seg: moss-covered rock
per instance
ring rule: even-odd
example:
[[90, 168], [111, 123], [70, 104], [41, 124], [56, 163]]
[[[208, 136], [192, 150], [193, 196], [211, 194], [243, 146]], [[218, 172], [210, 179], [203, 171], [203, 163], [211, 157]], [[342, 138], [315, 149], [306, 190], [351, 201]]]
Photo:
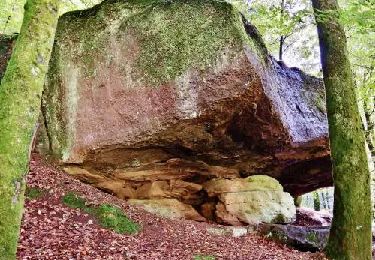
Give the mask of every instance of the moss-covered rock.
[[[165, 180], [165, 174], [174, 176], [201, 175], [196, 181], [200, 184], [215, 176], [227, 178], [240, 175], [247, 176], [262, 173], [279, 179], [294, 195], [319, 186], [329, 185], [331, 181], [329, 154], [326, 138], [327, 130], [326, 119], [313, 102], [306, 102], [307, 94], [323, 88], [320, 80], [314, 80], [300, 71], [282, 66], [270, 57], [255, 27], [248, 23], [234, 7], [225, 1], [186, 0], [182, 1], [113, 1], [106, 1], [90, 10], [68, 13], [60, 19], [43, 100], [43, 109], [52, 153], [64, 163], [83, 164], [83, 168], [96, 175], [103, 175], [111, 179], [119, 172], [123, 173], [140, 171], [141, 176], [151, 171], [160, 172], [159, 178], [151, 181]], [[176, 162], [176, 158], [184, 160], [183, 166]], [[326, 178], [311, 177], [320, 174]], [[300, 173], [302, 168], [309, 177]], [[329, 163], [321, 164], [322, 159]]]
[[224, 193], [234, 193], [252, 191], [283, 191], [283, 188], [279, 182], [275, 179], [271, 177], [264, 175], [255, 175], [245, 178], [223, 179], [213, 179], [205, 183], [204, 187], [207, 192], [209, 196], [213, 196], [218, 195]]
[[262, 224], [258, 226], [258, 232], [264, 235], [268, 238], [283, 243], [300, 250], [314, 252], [323, 250], [327, 243], [330, 227], [321, 227], [317, 226], [313, 227], [307, 226], [281, 225], [275, 224]]
[[[82, 85], [90, 84], [92, 91], [98, 91], [115, 78], [122, 90], [147, 87], [157, 88], [175, 81], [178, 92], [187, 92], [186, 85], [190, 73], [205, 71], [227, 62], [233, 62], [241, 51], [244, 39], [248, 39], [243, 28], [241, 18], [235, 9], [226, 2], [197, 0], [172, 2], [151, 1], [114, 1], [102, 4], [86, 12], [74, 12], [64, 16], [60, 19], [54, 52], [54, 58], [51, 63], [45, 97], [46, 105], [46, 115], [52, 138], [51, 142], [55, 154], [66, 160], [75, 160], [81, 156], [75, 149], [78, 134], [75, 125], [80, 114], [78, 101], [82, 96]], [[190, 93], [179, 93], [186, 96]]]
[[[287, 193], [279, 191], [264, 190], [262, 191], [251, 191], [235, 193], [225, 193], [220, 195], [219, 198], [225, 207], [226, 212], [224, 211], [220, 212], [221, 217], [226, 214], [230, 214], [235, 217], [241, 222], [254, 225], [254, 224], [265, 223], [289, 223], [295, 220], [296, 209], [293, 202], [293, 198]], [[226, 220], [222, 217], [221, 218], [225, 224]]]
[[256, 175], [246, 178], [224, 179], [214, 179], [208, 182], [203, 185], [209, 196], [217, 196], [219, 201], [218, 205], [215, 212], [216, 218], [222, 223], [235, 225], [241, 223], [253, 224], [266, 223], [287, 223], [291, 222], [295, 219], [296, 211], [293, 199], [289, 194], [283, 191], [283, 188], [277, 180], [268, 176], [262, 175]]

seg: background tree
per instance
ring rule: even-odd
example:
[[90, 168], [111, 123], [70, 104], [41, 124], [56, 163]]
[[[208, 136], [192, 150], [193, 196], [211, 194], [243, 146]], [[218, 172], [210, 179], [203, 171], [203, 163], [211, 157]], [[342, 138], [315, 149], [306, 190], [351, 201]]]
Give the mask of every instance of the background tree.
[[32, 136], [36, 129], [36, 124], [40, 109], [40, 101], [53, 43], [58, 17], [59, 0], [28, 0], [25, 6], [25, 12], [21, 29], [12, 55], [0, 86], [0, 214], [0, 256], [4, 259], [15, 259], [21, 219], [24, 201], [24, 194]]
[[347, 46], [345, 32], [338, 19], [338, 5], [336, 0], [312, 0], [315, 10], [320, 46], [324, 81], [326, 89], [327, 111], [329, 126], [329, 131], [335, 190], [334, 216], [330, 233], [328, 244], [326, 249], [327, 255], [333, 259], [352, 260], [360, 259], [371, 260], [371, 214], [370, 176], [368, 166], [365, 139], [356, 97], [356, 91], [347, 51]]
[[366, 131], [366, 140], [373, 160], [375, 156], [375, 129], [374, 125], [375, 117], [374, 105], [375, 91], [375, 22], [374, 18], [375, 16], [375, 1], [366, 1], [349, 1], [345, 3], [345, 9], [340, 12], [340, 21], [345, 27], [347, 32], [350, 54], [350, 59], [354, 69], [354, 73], [359, 95], [359, 101], [363, 109], [364, 127]]
[[292, 66], [302, 67], [307, 72], [317, 75], [320, 71], [318, 42], [314, 22], [312, 7], [310, 1], [302, 0], [255, 0], [248, 3], [248, 18], [259, 30], [263, 36], [269, 50], [274, 56]]

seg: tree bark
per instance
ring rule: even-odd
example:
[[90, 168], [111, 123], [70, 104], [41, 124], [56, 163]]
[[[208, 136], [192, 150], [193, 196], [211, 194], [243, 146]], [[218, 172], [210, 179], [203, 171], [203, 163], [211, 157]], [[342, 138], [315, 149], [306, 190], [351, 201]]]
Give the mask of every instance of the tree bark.
[[24, 20], [13, 52], [0, 86], [0, 256], [4, 259], [15, 259], [21, 219], [24, 201], [25, 180], [27, 175], [31, 140], [36, 127], [36, 123], [40, 109], [40, 101], [53, 43], [58, 17], [58, 0], [28, 0], [25, 6]]
[[[337, 0], [312, 0], [316, 18], [320, 45], [324, 81], [326, 89], [327, 109], [334, 182], [335, 187], [333, 221], [326, 251], [328, 257], [341, 260], [371, 260], [371, 210], [370, 177], [365, 146], [365, 138], [358, 107], [354, 82], [348, 57], [345, 33], [337, 18], [338, 10]], [[320, 11], [324, 12], [322, 16]]]

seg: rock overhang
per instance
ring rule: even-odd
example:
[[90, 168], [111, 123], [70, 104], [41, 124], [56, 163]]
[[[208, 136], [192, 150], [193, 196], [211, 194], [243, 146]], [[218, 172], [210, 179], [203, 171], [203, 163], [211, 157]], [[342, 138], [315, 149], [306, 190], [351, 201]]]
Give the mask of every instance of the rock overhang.
[[[60, 19], [43, 101], [43, 109], [52, 152], [65, 164], [78, 164], [97, 179], [102, 176], [117, 183], [113, 191], [102, 183], [100, 188], [111, 192], [123, 188], [128, 190], [120, 192], [124, 198], [141, 187], [148, 192], [157, 187], [170, 197], [180, 197], [183, 190], [189, 194], [182, 200], [191, 205], [199, 204], [205, 195], [190, 186], [186, 183], [203, 184], [213, 178], [236, 178], [259, 174], [266, 174], [278, 179], [287, 191], [296, 196], [314, 189], [332, 184], [331, 169], [327, 136], [328, 132], [324, 104], [324, 88], [321, 80], [307, 75], [300, 70], [287, 67], [271, 58], [254, 26], [248, 23], [235, 8], [226, 2], [193, 0], [176, 2], [154, 1], [115, 1], [105, 2], [91, 10], [66, 14]], [[176, 186], [175, 179], [185, 182]]]

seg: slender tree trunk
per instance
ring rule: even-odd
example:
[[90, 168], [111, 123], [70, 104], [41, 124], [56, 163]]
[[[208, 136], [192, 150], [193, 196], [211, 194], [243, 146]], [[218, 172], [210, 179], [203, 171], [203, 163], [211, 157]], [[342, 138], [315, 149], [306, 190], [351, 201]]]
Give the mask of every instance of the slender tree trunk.
[[367, 126], [365, 129], [366, 133], [366, 139], [370, 153], [371, 153], [371, 158], [375, 158], [375, 107], [375, 97], [371, 96], [373, 97], [371, 97], [364, 101], [364, 110], [365, 118]]
[[13, 52], [0, 86], [0, 259], [15, 259], [17, 245], [24, 200], [25, 181], [28, 170], [28, 165], [31, 141], [35, 128], [40, 109], [40, 100], [54, 38], [58, 16], [58, 0], [28, 0], [25, 7], [24, 21]]
[[[279, 60], [282, 61], [283, 57], [283, 47], [285, 39], [285, 36], [283, 35], [281, 35], [279, 41]], [[281, 17], [284, 13], [285, 5], [285, 0], [281, 0], [281, 9], [280, 13], [281, 11]]]
[[372, 216], [374, 222], [375, 204], [374, 198], [375, 188], [375, 184], [374, 180], [375, 174], [375, 127], [375, 98], [371, 90], [365, 94], [370, 96], [364, 99], [364, 113], [365, 117], [364, 128], [366, 132], [365, 137], [366, 135], [366, 140], [368, 148], [369, 156], [369, 165], [371, 177], [371, 182], [372, 204]]
[[279, 43], [279, 60], [282, 61], [283, 59], [283, 49], [284, 41], [284, 37], [283, 34], [280, 38]]
[[[334, 216], [326, 252], [328, 257], [339, 260], [371, 260], [371, 210], [370, 177], [365, 146], [365, 138], [358, 107], [354, 82], [347, 54], [347, 49], [345, 33], [336, 16], [338, 8], [337, 0], [312, 0], [317, 22], [324, 81], [326, 89], [327, 109], [331, 150], [333, 165], [333, 173], [335, 189], [334, 202]], [[332, 11], [323, 15], [319, 12]]]

